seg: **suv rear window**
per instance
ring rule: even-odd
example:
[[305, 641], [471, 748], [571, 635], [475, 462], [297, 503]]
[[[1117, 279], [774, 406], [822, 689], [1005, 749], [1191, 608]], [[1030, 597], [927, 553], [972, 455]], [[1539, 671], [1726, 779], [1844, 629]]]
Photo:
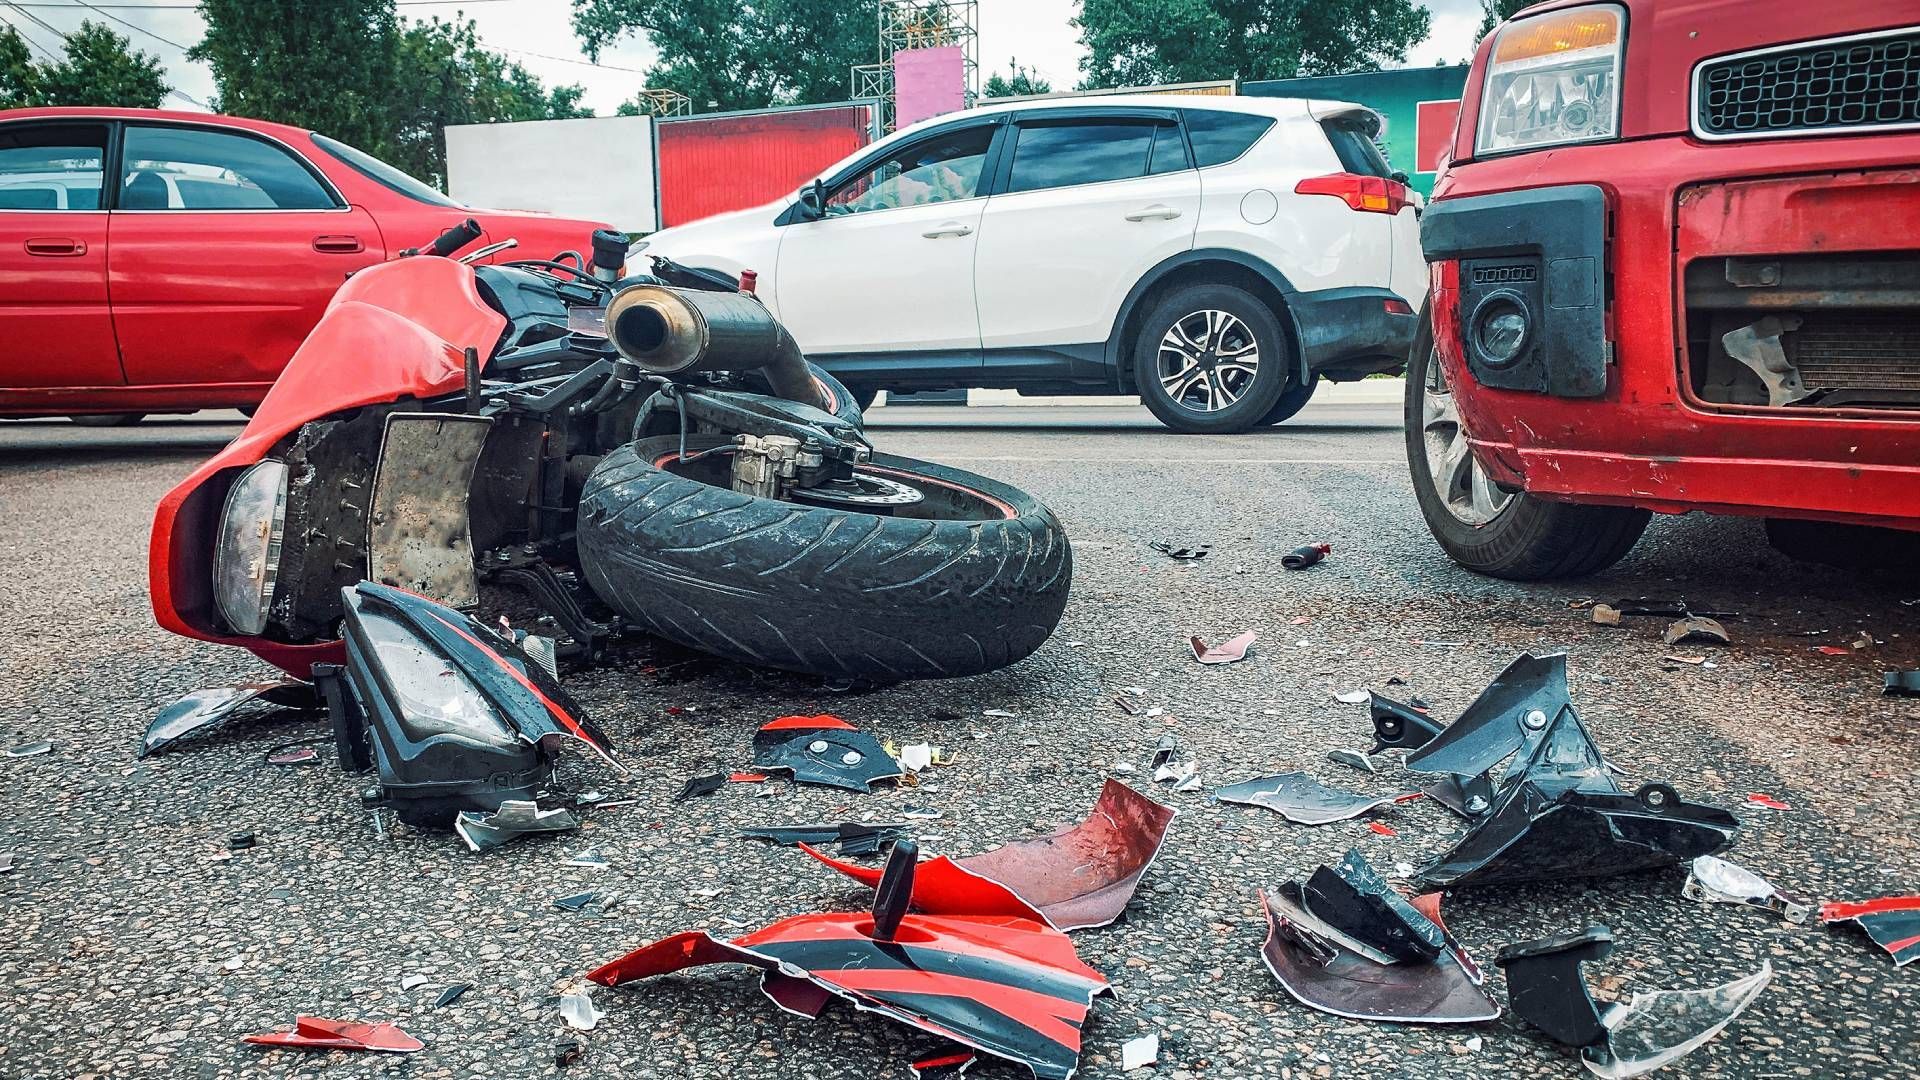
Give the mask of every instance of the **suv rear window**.
[[1322, 125], [1345, 173], [1387, 178], [1393, 175], [1393, 170], [1373, 140], [1378, 125], [1363, 119], [1349, 117], [1323, 121]]
[[1210, 109], [1182, 110], [1197, 167], [1206, 167], [1225, 163], [1240, 157], [1276, 123], [1272, 117]]

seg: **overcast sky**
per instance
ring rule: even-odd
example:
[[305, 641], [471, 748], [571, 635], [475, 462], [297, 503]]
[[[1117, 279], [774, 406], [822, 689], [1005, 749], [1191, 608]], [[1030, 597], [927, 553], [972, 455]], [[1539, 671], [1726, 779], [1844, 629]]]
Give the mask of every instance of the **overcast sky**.
[[[570, 29], [569, 0], [399, 0], [401, 13], [409, 18], [448, 17], [459, 11], [476, 21], [481, 39], [490, 47], [506, 53], [550, 84], [580, 83], [586, 90], [583, 104], [599, 113], [609, 113], [643, 84], [640, 73], [652, 59], [648, 47], [631, 38], [602, 53], [598, 67], [589, 65]], [[40, 48], [58, 50], [57, 32], [72, 31], [84, 18], [107, 23], [166, 65], [170, 81], [182, 93], [202, 104], [213, 95], [213, 83], [205, 65], [188, 63], [181, 51], [201, 39], [203, 23], [189, 0], [0, 0], [0, 21], [11, 23]], [[1078, 62], [1083, 52], [1068, 21], [1077, 9], [1074, 0], [979, 0], [979, 56], [983, 76], [1006, 69], [1010, 56], [1049, 80], [1058, 89], [1071, 88], [1078, 80]], [[1480, 15], [1478, 0], [1424, 0], [1434, 14], [1432, 35], [1410, 53], [1411, 65], [1465, 61], [1472, 52]], [[192, 109], [187, 101], [174, 97], [168, 105]]]

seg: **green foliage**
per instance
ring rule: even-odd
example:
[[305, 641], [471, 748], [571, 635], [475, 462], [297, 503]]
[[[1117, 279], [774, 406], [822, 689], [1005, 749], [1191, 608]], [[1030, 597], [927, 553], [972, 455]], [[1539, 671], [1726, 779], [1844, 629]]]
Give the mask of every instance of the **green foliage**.
[[[647, 86], [687, 93], [697, 110], [735, 110], [783, 104], [809, 104], [843, 100], [848, 96], [851, 66], [875, 62], [879, 0], [573, 0], [573, 26], [589, 56], [598, 59], [600, 51], [631, 34], [639, 34], [655, 48], [659, 59], [646, 73]], [[645, 110], [631, 103], [622, 112], [631, 116]]]
[[1431, 12], [1410, 0], [1082, 0], [1074, 23], [1089, 54], [1082, 61], [1082, 88], [1109, 88], [1227, 79], [1253, 80], [1334, 74], [1377, 69], [1389, 63], [1404, 62], [1408, 49], [1428, 36]]
[[1009, 61], [1010, 74], [1004, 76], [998, 73], [991, 75], [983, 87], [982, 98], [986, 99], [1050, 93], [1053, 89], [1051, 83], [1018, 63], [1017, 59], [1011, 57]]
[[159, 59], [131, 48], [130, 41], [103, 24], [83, 20], [79, 28], [66, 36], [62, 59], [34, 62], [25, 40], [10, 26], [0, 33], [0, 108], [47, 106], [97, 106], [157, 108], [169, 90]]
[[1541, 2], [1541, 0], [1480, 0], [1483, 11], [1483, 20], [1476, 35], [1476, 40], [1483, 38], [1499, 24], [1525, 8]]

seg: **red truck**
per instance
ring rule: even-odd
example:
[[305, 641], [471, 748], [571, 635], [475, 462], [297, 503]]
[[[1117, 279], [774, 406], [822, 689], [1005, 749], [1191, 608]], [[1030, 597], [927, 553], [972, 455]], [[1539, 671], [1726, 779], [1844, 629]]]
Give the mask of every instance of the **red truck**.
[[1418, 503], [1439, 544], [1461, 565], [1498, 577], [1532, 579], [1593, 573], [1625, 556], [1655, 513], [1707, 512], [1763, 516], [1775, 546], [1802, 556], [1920, 531], [1920, 7], [1911, 0], [1623, 0], [1607, 3], [1558, 0], [1526, 9], [1481, 42], [1468, 79], [1450, 158], [1422, 220], [1423, 250], [1432, 267], [1427, 326], [1410, 357], [1406, 409], [1408, 449]]
[[517, 239], [521, 247], [501, 257], [545, 256], [581, 245], [598, 224], [543, 215], [469, 209], [390, 165], [318, 132], [250, 119], [156, 110], [66, 108], [0, 111], [0, 417], [63, 415], [109, 424], [137, 420], [142, 414], [257, 405], [348, 275], [429, 240], [469, 216], [481, 224], [483, 242]]

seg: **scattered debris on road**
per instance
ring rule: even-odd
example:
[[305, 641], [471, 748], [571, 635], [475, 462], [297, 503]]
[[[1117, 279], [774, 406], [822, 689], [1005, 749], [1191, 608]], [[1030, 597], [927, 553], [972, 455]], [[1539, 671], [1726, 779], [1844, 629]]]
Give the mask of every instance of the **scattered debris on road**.
[[1214, 665], [1236, 662], [1244, 659], [1256, 639], [1256, 632], [1249, 631], [1238, 635], [1218, 645], [1210, 647], [1198, 636], [1190, 637], [1189, 642], [1196, 660], [1203, 664]]
[[1124, 1073], [1154, 1065], [1158, 1062], [1160, 1036], [1154, 1033], [1130, 1040], [1123, 1044], [1121, 1069]]
[[530, 800], [508, 800], [501, 803], [499, 809], [491, 813], [464, 811], [456, 816], [455, 831], [474, 853], [496, 849], [519, 837], [531, 834], [571, 831], [580, 827], [581, 819], [577, 812], [567, 806], [542, 810], [537, 802]]
[[1284, 569], [1291, 571], [1306, 570], [1322, 561], [1332, 550], [1331, 543], [1319, 543], [1301, 546], [1282, 556], [1281, 562]]
[[1218, 801], [1260, 807], [1275, 811], [1296, 824], [1315, 826], [1353, 818], [1377, 808], [1407, 799], [1418, 793], [1404, 791], [1382, 796], [1369, 796], [1332, 787], [1322, 783], [1305, 772], [1296, 771], [1248, 780], [1214, 789], [1213, 795]]
[[1884, 676], [1884, 693], [1888, 695], [1905, 696], [1920, 696], [1920, 669], [1888, 671]]
[[1147, 544], [1150, 549], [1181, 562], [1191, 562], [1204, 558], [1210, 553], [1211, 545], [1205, 544], [1182, 546], [1165, 541], [1154, 541]]
[[1805, 901], [1780, 891], [1765, 879], [1742, 866], [1711, 856], [1701, 856], [1693, 861], [1682, 890], [1685, 897], [1702, 903], [1724, 903], [1755, 907], [1777, 913], [1790, 923], [1801, 924], [1807, 921], [1813, 910]]
[[1889, 953], [1896, 967], [1902, 967], [1920, 958], [1920, 896], [1891, 896], [1862, 902], [1829, 901], [1820, 905], [1819, 916], [1823, 924], [1851, 921], [1861, 927], [1876, 944]]
[[1750, 807], [1780, 811], [1792, 811], [1792, 806], [1788, 803], [1765, 793], [1748, 793], [1743, 804]]
[[285, 679], [271, 682], [256, 682], [204, 689], [190, 693], [160, 711], [151, 722], [143, 736], [137, 756], [143, 759], [170, 748], [186, 738], [217, 727], [246, 707], [257, 702], [273, 708], [260, 710], [260, 715], [266, 716], [274, 709], [316, 711], [323, 707], [311, 684], [299, 680]]
[[370, 1022], [339, 1020], [308, 1016], [298, 1016], [292, 1031], [278, 1031], [245, 1036], [244, 1041], [250, 1044], [281, 1048], [412, 1053], [422, 1049], [425, 1043], [407, 1034], [392, 1022]]
[[1730, 644], [1730, 636], [1722, 624], [1715, 619], [1706, 617], [1690, 617], [1672, 621], [1663, 634], [1663, 642], [1669, 645], [1677, 644], [1684, 641], [1703, 641], [1721, 644]]
[[835, 824], [743, 828], [738, 835], [744, 838], [764, 839], [777, 844], [790, 846], [804, 844], [819, 846], [831, 843], [837, 845], [838, 853], [844, 856], [872, 854], [906, 836], [911, 828], [906, 822], [883, 823], [842, 822]]
[[568, 1028], [580, 1031], [592, 1031], [606, 1015], [594, 1005], [589, 995], [582, 993], [569, 993], [559, 997], [559, 1011], [562, 1019]]
[[9, 758], [18, 758], [41, 755], [48, 753], [53, 749], [53, 743], [49, 741], [41, 741], [12, 747], [5, 751], [5, 756]]
[[813, 716], [785, 716], [761, 727], [753, 738], [753, 764], [758, 770], [788, 772], [796, 782], [819, 784], [867, 793], [874, 781], [903, 778], [905, 772], [879, 741], [838, 717], [824, 714]]
[[434, 1004], [434, 1008], [443, 1008], [452, 1004], [467, 992], [472, 986], [468, 983], [457, 983], [447, 986], [436, 999]]
[[728, 776], [725, 772], [688, 777], [681, 790], [674, 797], [674, 801], [684, 801], [692, 798], [711, 795], [724, 788], [728, 781]]

